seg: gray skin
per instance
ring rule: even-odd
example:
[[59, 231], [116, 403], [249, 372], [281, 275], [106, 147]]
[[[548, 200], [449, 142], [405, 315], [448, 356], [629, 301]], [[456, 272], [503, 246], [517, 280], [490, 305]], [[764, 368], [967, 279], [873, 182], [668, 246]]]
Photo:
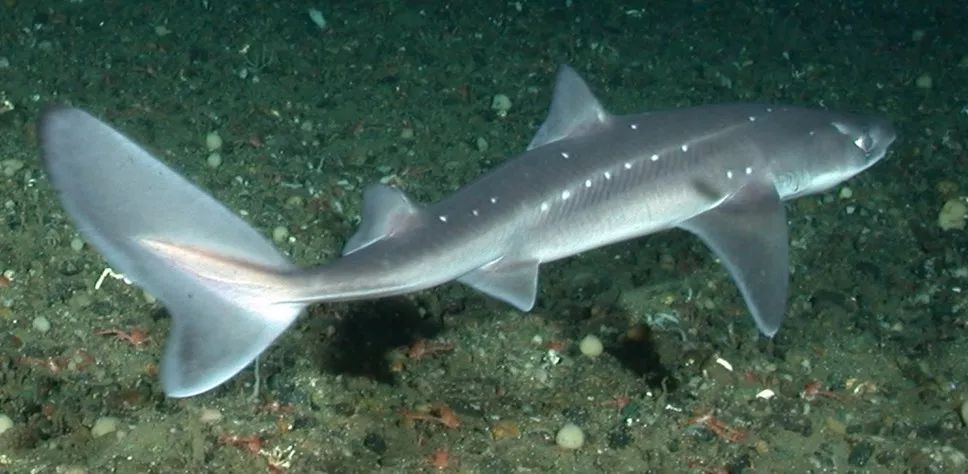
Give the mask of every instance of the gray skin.
[[296, 268], [261, 235], [231, 211], [112, 128], [77, 108], [53, 108], [44, 115], [40, 127], [43, 159], [56, 192], [83, 236], [118, 270], [162, 301], [174, 318], [162, 366], [162, 384], [168, 396], [183, 397], [202, 393], [225, 382], [265, 350], [312, 303], [376, 298], [413, 292], [457, 280], [527, 312], [536, 304], [538, 265], [612, 243], [676, 227], [695, 233], [717, 254], [736, 282], [761, 333], [774, 336], [783, 319], [788, 288], [788, 239], [783, 200], [824, 191], [882, 160], [896, 136], [890, 124], [879, 118], [792, 107], [751, 104], [718, 105], [623, 116], [608, 115], [575, 71], [564, 65], [559, 72], [549, 116], [525, 152], [437, 203], [421, 208], [396, 189], [376, 184], [365, 191], [361, 227], [347, 242], [342, 258], [311, 268]]

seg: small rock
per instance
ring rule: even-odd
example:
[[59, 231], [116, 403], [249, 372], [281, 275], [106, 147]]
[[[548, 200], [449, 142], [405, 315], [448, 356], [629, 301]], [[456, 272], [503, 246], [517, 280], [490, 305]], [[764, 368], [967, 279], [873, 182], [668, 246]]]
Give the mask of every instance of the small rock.
[[512, 104], [508, 96], [504, 94], [498, 94], [492, 97], [491, 108], [499, 117], [506, 117], [508, 112], [511, 108]]
[[91, 429], [91, 434], [93, 437], [98, 438], [117, 431], [119, 420], [114, 417], [105, 416], [97, 419]]
[[221, 412], [217, 409], [213, 408], [203, 408], [200, 413], [199, 418], [203, 423], [209, 424], [213, 424], [219, 422], [223, 416]]
[[594, 358], [600, 356], [603, 352], [603, 343], [597, 336], [590, 334], [582, 339], [579, 344], [579, 347], [582, 354], [588, 357]]
[[218, 132], [213, 131], [207, 134], [205, 138], [206, 149], [207, 148], [209, 152], [214, 152], [219, 150], [223, 145], [223, 141]]
[[0, 161], [0, 168], [2, 168], [2, 174], [8, 177], [11, 177], [24, 167], [24, 162], [20, 160], [14, 159], [8, 159], [6, 160]]
[[507, 420], [497, 421], [490, 429], [492, 438], [496, 441], [501, 441], [507, 439], [515, 439], [520, 437], [520, 430], [518, 426], [515, 422]]
[[285, 226], [277, 226], [272, 230], [272, 235], [273, 241], [280, 244], [285, 242], [288, 238], [290, 234], [288, 230]]
[[0, 413], [0, 434], [5, 432], [14, 426], [13, 420], [8, 416], [6, 414]]
[[33, 320], [32, 325], [34, 329], [41, 333], [47, 333], [51, 328], [51, 324], [48, 319], [42, 316], [38, 316]]
[[848, 464], [858, 467], [865, 467], [874, 452], [874, 447], [872, 444], [865, 442], [860, 442], [853, 446], [849, 454], [848, 459]]
[[206, 161], [207, 165], [211, 168], [218, 168], [222, 163], [222, 158], [220, 154], [221, 153], [213, 152], [208, 155]]
[[387, 446], [386, 442], [383, 437], [376, 433], [368, 433], [364, 438], [363, 445], [368, 449], [378, 455], [382, 455], [386, 452]]
[[966, 220], [968, 220], [968, 204], [960, 198], [954, 198], [945, 202], [940, 211], [937, 220], [938, 226], [943, 230], [964, 230], [966, 227]]
[[571, 450], [578, 449], [584, 444], [584, 434], [581, 428], [572, 423], [567, 423], [561, 427], [557, 433], [555, 438], [557, 446]]

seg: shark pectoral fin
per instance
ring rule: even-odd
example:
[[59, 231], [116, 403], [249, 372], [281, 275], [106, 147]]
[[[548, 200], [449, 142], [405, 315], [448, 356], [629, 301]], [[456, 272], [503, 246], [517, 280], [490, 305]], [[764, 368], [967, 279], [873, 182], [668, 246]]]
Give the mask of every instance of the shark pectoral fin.
[[587, 85], [574, 69], [566, 65], [562, 65], [559, 69], [553, 94], [551, 106], [547, 118], [529, 144], [527, 149], [531, 150], [567, 137], [586, 133], [604, 125], [609, 116]]
[[722, 261], [739, 288], [760, 331], [771, 338], [776, 333], [784, 317], [789, 280], [789, 260], [788, 233], [784, 207], [774, 186], [766, 181], [758, 181], [745, 186], [715, 208], [682, 223], [680, 227], [693, 233], [702, 239]]
[[366, 247], [399, 231], [409, 223], [419, 212], [418, 208], [401, 190], [381, 184], [375, 184], [367, 187], [364, 191], [360, 225], [357, 231], [346, 243], [343, 250], [343, 255], [347, 255]]
[[536, 299], [539, 262], [532, 260], [524, 260], [508, 261], [504, 258], [500, 258], [460, 277], [458, 281], [493, 297], [504, 301], [523, 311], [529, 311], [533, 308]]

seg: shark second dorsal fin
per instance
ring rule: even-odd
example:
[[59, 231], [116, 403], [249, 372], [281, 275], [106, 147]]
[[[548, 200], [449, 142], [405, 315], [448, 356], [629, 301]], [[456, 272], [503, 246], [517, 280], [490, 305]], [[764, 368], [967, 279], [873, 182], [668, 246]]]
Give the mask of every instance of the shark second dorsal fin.
[[364, 191], [360, 225], [357, 231], [346, 243], [343, 250], [343, 256], [361, 249], [390, 236], [402, 229], [420, 212], [417, 207], [401, 190], [381, 184], [374, 184], [367, 187]]
[[609, 116], [587, 85], [574, 69], [567, 65], [562, 65], [558, 73], [548, 116], [528, 146], [529, 150], [572, 136], [584, 134], [602, 126], [608, 121]]

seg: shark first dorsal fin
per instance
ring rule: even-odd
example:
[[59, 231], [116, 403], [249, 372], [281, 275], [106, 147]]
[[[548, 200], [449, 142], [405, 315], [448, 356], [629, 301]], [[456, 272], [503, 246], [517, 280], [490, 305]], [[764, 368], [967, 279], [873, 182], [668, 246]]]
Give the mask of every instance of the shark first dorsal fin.
[[360, 225], [357, 231], [346, 243], [343, 250], [343, 256], [352, 253], [390, 236], [407, 226], [410, 221], [420, 212], [417, 207], [401, 190], [381, 184], [375, 184], [367, 187], [364, 191]]
[[608, 120], [609, 116], [587, 85], [574, 69], [567, 65], [562, 65], [558, 73], [548, 116], [528, 146], [528, 150], [534, 149], [570, 136], [585, 134], [604, 125]]

